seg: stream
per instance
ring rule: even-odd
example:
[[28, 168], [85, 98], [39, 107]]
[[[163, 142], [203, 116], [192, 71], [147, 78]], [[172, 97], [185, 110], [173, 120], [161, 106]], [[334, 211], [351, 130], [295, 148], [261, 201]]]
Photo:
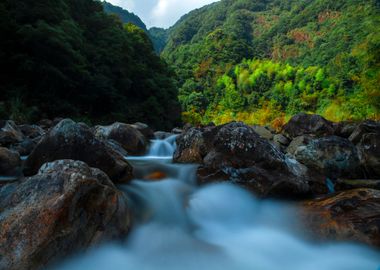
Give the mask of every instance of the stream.
[[224, 183], [216, 184], [200, 187], [196, 185], [196, 165], [172, 164], [172, 158], [175, 147], [175, 135], [164, 140], [153, 140], [148, 155], [141, 157], [126, 157], [135, 170], [136, 179], [129, 184], [118, 186], [127, 196], [134, 215], [135, 225], [128, 238], [122, 243], [112, 243], [77, 256], [55, 269], [68, 270], [79, 270], [86, 269], [99, 270], [103, 269], [142, 270], [266, 270], [378, 270], [380, 265], [380, 257], [378, 253], [364, 246], [346, 243], [314, 243], [304, 238], [300, 232], [302, 228], [293, 214], [291, 205], [284, 202], [268, 200], [259, 200], [250, 193], [236, 186]]

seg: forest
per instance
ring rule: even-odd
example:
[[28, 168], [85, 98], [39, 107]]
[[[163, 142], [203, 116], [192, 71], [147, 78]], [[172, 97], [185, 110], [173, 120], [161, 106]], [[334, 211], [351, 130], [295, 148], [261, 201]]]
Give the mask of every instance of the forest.
[[162, 54], [163, 58], [177, 71], [179, 86], [179, 99], [182, 105], [184, 121], [206, 124], [211, 121], [219, 124], [234, 120], [241, 120], [251, 124], [278, 124], [287, 120], [293, 115], [300, 112], [318, 113], [332, 121], [370, 119], [380, 119], [380, 89], [380, 34], [378, 30], [380, 23], [380, 1], [348, 0], [329, 1], [325, 0], [294, 0], [290, 1], [278, 0], [272, 1], [224, 0], [193, 11], [188, 14], [167, 31], [169, 37]]
[[55, 1], [37, 0], [8, 0], [0, 2], [0, 32], [3, 36], [0, 42], [0, 118], [6, 119], [10, 118], [19, 122], [32, 122], [43, 118], [68, 117], [81, 121], [98, 123], [114, 121], [122, 121], [126, 122], [143, 121], [153, 126], [168, 129], [180, 121], [180, 108], [177, 98], [177, 90], [174, 71], [154, 52], [152, 43], [144, 31], [132, 24], [123, 24], [119, 18], [105, 13], [101, 2], [90, 0], [59, 0]]

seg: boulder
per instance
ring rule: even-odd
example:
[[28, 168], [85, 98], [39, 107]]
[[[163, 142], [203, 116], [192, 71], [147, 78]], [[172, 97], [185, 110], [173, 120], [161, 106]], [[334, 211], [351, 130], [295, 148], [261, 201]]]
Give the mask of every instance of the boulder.
[[360, 165], [359, 155], [355, 146], [347, 139], [335, 136], [325, 137], [311, 140], [307, 145], [298, 147], [295, 153], [296, 160], [310, 168], [312, 168], [322, 173], [329, 178], [335, 179], [339, 177], [356, 178], [362, 176], [362, 171]]
[[323, 180], [316, 177], [312, 179], [308, 173], [307, 168], [296, 161], [288, 158], [280, 151], [270, 143], [258, 135], [252, 128], [241, 123], [234, 122], [222, 126], [214, 127], [207, 127], [207, 129], [198, 129], [192, 128], [177, 138], [177, 149], [174, 155], [174, 161], [183, 163], [192, 162], [201, 163], [198, 172], [198, 180], [200, 184], [208, 183], [218, 181], [229, 181], [245, 187], [260, 196], [292, 197], [305, 196], [316, 190], [319, 192], [326, 192]]
[[307, 232], [313, 234], [317, 239], [331, 241], [331, 240], [354, 241], [368, 244], [376, 247], [380, 247], [380, 190], [364, 189], [358, 189], [350, 190], [326, 196], [313, 200], [304, 202], [302, 207], [301, 216], [304, 222]]
[[319, 137], [322, 136], [333, 135], [335, 130], [334, 131], [333, 123], [327, 120], [320, 115], [300, 113], [292, 117], [288, 123], [284, 126], [283, 131], [284, 134], [289, 137], [294, 138], [298, 136], [309, 134], [310, 135], [314, 135]]
[[10, 120], [6, 121], [0, 121], [0, 146], [9, 146], [9, 145], [21, 142], [24, 140], [24, 136], [20, 130], [14, 122]]
[[201, 128], [194, 128], [192, 127], [187, 129], [181, 134], [177, 136], [176, 141], [177, 146], [173, 156], [173, 161], [177, 163], [202, 163], [206, 155], [212, 150], [213, 146], [213, 142], [217, 133], [222, 126], [208, 126]]
[[70, 160], [60, 160], [42, 165], [37, 175], [27, 178], [20, 182], [0, 187], [0, 269], [45, 269], [48, 265], [53, 264], [69, 255], [73, 255], [105, 240], [115, 240], [119, 239], [127, 234], [131, 225], [130, 214], [126, 198], [123, 193], [117, 190], [105, 173], [96, 168], [91, 168], [83, 162]]
[[22, 174], [21, 163], [20, 155], [16, 152], [3, 147], [0, 147], [0, 175], [3, 176], [19, 176]]
[[373, 133], [380, 134], [380, 123], [374, 121], [368, 120], [358, 125], [351, 135], [350, 134], [349, 140], [353, 142], [355, 144], [359, 143], [362, 138], [364, 134], [371, 133]]
[[105, 143], [97, 139], [86, 125], [75, 122], [69, 119], [65, 119], [59, 123], [41, 140], [33, 151], [26, 160], [24, 172], [26, 176], [34, 175], [42, 164], [56, 160], [63, 159], [67, 159], [80, 160], [87, 163], [89, 166], [101, 169], [115, 182], [121, 183], [126, 182], [132, 179], [132, 168], [122, 156]]
[[134, 128], [141, 132], [145, 137], [147, 141], [153, 139], [154, 139], [154, 131], [146, 124], [138, 122], [134, 123], [136, 124], [130, 125]]
[[144, 136], [141, 132], [130, 125], [122, 123], [115, 123], [108, 126], [95, 126], [95, 135], [98, 139], [107, 140], [112, 140], [116, 141], [131, 155], [140, 155], [145, 153], [146, 151], [147, 144], [146, 140]]
[[378, 133], [368, 133], [363, 135], [357, 147], [359, 151], [361, 163], [364, 168], [366, 172], [366, 176], [369, 178], [375, 178], [380, 179], [380, 132]]

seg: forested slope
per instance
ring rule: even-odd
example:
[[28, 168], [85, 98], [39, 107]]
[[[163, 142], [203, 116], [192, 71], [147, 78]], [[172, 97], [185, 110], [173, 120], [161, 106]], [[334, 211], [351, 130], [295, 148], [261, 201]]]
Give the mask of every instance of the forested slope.
[[[223, 0], [187, 14], [169, 30], [169, 38], [162, 55], [178, 72], [180, 86], [180, 100], [185, 111], [185, 119], [194, 122], [206, 122], [210, 121], [223, 122], [235, 119], [251, 122], [270, 123], [275, 120], [280, 121], [300, 111], [317, 112], [332, 120], [379, 118], [380, 86], [380, 3], [375, 0], [270, 0]], [[245, 59], [256, 59], [253, 61], [242, 61]], [[235, 101], [233, 105], [226, 100]]]
[[169, 128], [178, 121], [179, 109], [177, 99], [177, 90], [174, 83], [173, 74], [168, 67], [154, 52], [150, 41], [144, 31], [131, 24], [123, 25], [119, 19], [104, 12], [101, 2], [90, 0], [60, 0], [54, 1], [36, 0], [32, 1], [18, 0], [5, 0], [0, 3], [0, 69], [0, 117], [14, 119], [20, 121], [34, 121], [44, 117], [71, 117], [87, 121], [102, 122], [119, 120], [128, 122], [144, 121], [156, 127]]

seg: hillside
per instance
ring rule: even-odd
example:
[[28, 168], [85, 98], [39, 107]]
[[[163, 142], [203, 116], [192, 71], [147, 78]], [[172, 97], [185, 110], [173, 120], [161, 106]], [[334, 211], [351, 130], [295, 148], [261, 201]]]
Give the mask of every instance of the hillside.
[[139, 27], [145, 31], [147, 32], [148, 31], [145, 24], [144, 23], [138, 16], [120, 7], [113, 5], [110, 3], [104, 1], [102, 2], [104, 10], [104, 11], [109, 14], [114, 14], [118, 16], [122, 22], [127, 23], [131, 23]]
[[103, 10], [101, 2], [90, 0], [27, 1], [17, 0], [8, 0], [0, 2], [0, 31], [3, 35], [0, 44], [0, 118], [6, 119], [10, 118], [22, 122], [35, 121], [42, 118], [69, 117], [88, 122], [107, 122], [113, 120], [128, 122], [142, 121], [160, 128], [169, 128], [178, 122], [180, 114], [173, 74], [165, 63], [156, 55], [146, 34], [139, 28], [131, 24], [124, 25], [113, 16], [107, 15]]
[[[380, 6], [378, 1], [350, 0], [290, 0], [255, 1], [245, 0], [223, 0], [194, 11], [185, 16], [169, 30], [170, 34], [162, 55], [173, 66], [179, 75], [180, 97], [186, 120], [193, 122], [224, 122], [235, 119], [251, 122], [271, 123], [279, 117], [285, 118], [302, 111], [319, 113], [332, 120], [356, 120], [368, 118], [380, 118], [380, 88], [380, 35], [378, 29], [380, 22]], [[237, 104], [227, 105], [231, 95]], [[255, 59], [253, 64], [242, 60]], [[258, 120], [258, 115], [267, 114]], [[282, 77], [278, 73], [289, 73]]]

